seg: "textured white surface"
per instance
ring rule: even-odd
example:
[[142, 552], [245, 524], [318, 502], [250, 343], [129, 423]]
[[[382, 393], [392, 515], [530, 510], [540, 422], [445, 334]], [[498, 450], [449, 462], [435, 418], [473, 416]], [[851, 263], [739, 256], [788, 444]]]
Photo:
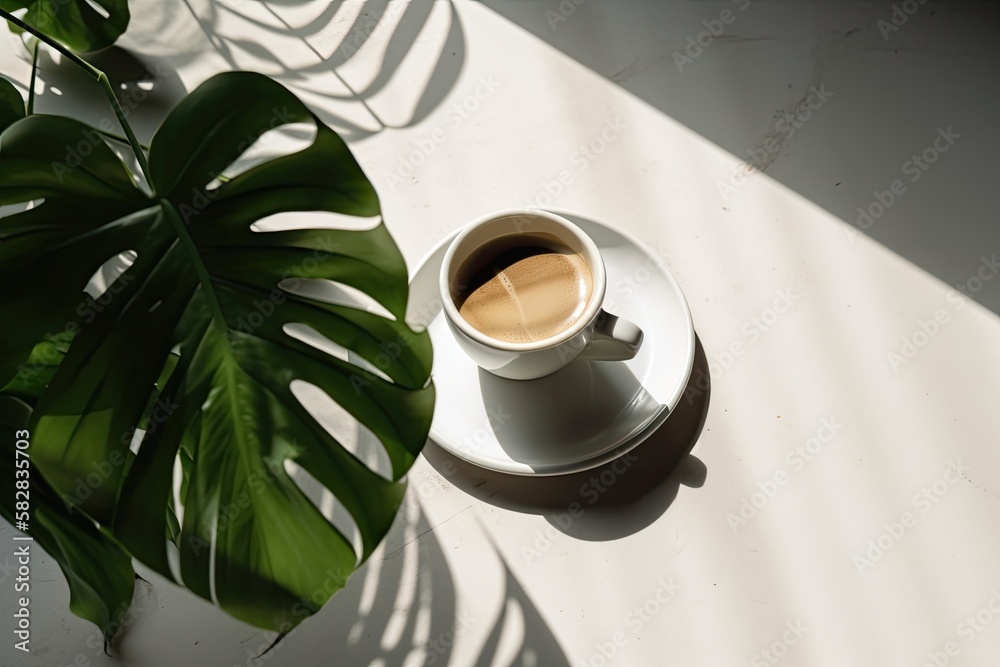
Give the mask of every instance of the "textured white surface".
[[[253, 659], [271, 639], [159, 579], [140, 597], [117, 663], [104, 656], [90, 626], [68, 613], [65, 583], [49, 558], [34, 560], [34, 656], [13, 651], [9, 633], [0, 649], [4, 665], [638, 665], [766, 665], [851, 665], [924, 665], [935, 652], [955, 666], [994, 664], [1000, 645], [1000, 573], [1000, 418], [1000, 278], [980, 260], [1000, 252], [996, 207], [997, 12], [986, 5], [925, 4], [885, 39], [876, 22], [891, 19], [891, 3], [561, 1], [568, 20], [549, 23], [560, 2], [393, 2], [373, 31], [359, 9], [381, 12], [384, 3], [190, 2], [201, 28], [181, 2], [136, 1], [125, 47], [167, 66], [167, 91], [191, 90], [213, 73], [234, 67], [264, 71], [288, 85], [345, 135], [380, 193], [391, 230], [411, 265], [450, 231], [488, 211], [532, 203], [572, 211], [619, 225], [659, 251], [686, 293], [712, 378], [706, 421], [691, 455], [667, 478], [671, 452], [697, 435], [697, 423], [673, 425], [607, 475], [557, 480], [507, 480], [467, 468], [430, 449], [413, 470], [406, 511], [386, 543], [340, 595], [263, 659]], [[40, 111], [66, 104], [93, 122], [105, 115], [98, 91], [50, 64]], [[751, 148], [773, 146], [765, 173], [754, 173], [725, 200], [718, 187]], [[727, 8], [736, 18], [681, 72], [672, 56]], [[961, 137], [914, 183], [904, 166], [950, 125]], [[906, 193], [862, 235], [851, 224], [896, 178], [905, 181]], [[832, 93], [793, 133], [779, 120], [823, 85]], [[0, 70], [25, 84], [29, 67], [0, 43]], [[136, 128], [146, 135], [164, 109], [151, 101], [139, 105]], [[902, 354], [903, 339], [922, 344], [911, 359], [893, 369], [888, 353]], [[11, 528], [0, 528], [0, 564], [12, 564]], [[879, 539], [890, 548], [869, 567], [859, 562]], [[761, 505], [743, 526], [732, 521], [745, 500]], [[11, 578], [6, 568], [0, 615], [9, 619]], [[918, 333], [942, 309], [947, 320], [929, 337]], [[793, 303], [785, 314], [772, 310], [782, 294]], [[370, 37], [352, 58], [339, 44], [361, 42]], [[291, 36], [276, 16], [301, 29]], [[963, 283], [975, 302], [952, 288]], [[601, 155], [582, 152], [593, 141]]]

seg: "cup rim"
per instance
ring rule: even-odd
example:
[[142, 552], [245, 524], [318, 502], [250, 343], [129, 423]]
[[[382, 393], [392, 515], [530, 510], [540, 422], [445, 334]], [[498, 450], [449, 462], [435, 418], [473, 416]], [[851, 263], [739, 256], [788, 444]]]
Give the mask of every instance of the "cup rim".
[[[484, 346], [502, 351], [523, 352], [544, 350], [558, 346], [570, 340], [586, 329], [598, 317], [603, 304], [606, 288], [606, 271], [601, 254], [595, 242], [580, 228], [565, 218], [545, 210], [529, 208], [510, 208], [481, 216], [465, 226], [451, 242], [444, 256], [439, 277], [439, 286], [444, 310], [450, 323], [457, 327], [463, 334]], [[580, 316], [571, 326], [555, 335], [541, 340], [525, 343], [511, 343], [488, 336], [476, 329], [461, 316], [452, 296], [449, 279], [456, 250], [471, 233], [486, 224], [509, 217], [515, 216], [543, 218], [555, 224], [579, 241], [585, 250], [587, 263], [592, 273], [593, 287], [590, 299]]]

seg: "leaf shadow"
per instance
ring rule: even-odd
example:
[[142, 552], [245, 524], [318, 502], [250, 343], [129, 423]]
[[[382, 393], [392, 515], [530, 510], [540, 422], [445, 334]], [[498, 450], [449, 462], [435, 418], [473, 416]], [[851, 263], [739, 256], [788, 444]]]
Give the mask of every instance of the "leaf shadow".
[[[143, 55], [139, 56], [115, 45], [103, 51], [86, 55], [86, 60], [106, 74], [127, 119], [141, 141], [148, 142], [174, 105], [184, 97], [188, 92], [178, 73], [166, 59]], [[71, 116], [99, 129], [121, 135], [122, 129], [104, 92], [91, 76], [66, 59], [56, 60], [44, 49], [39, 55], [39, 86], [36, 90], [36, 112]]]
[[443, 548], [421, 507], [414, 501], [399, 515], [382, 547], [313, 618], [306, 621], [273, 648], [271, 655], [281, 658], [271, 664], [304, 664], [303, 659], [326, 665], [336, 657], [337, 664], [362, 665], [456, 665], [455, 646], [457, 641], [474, 645], [475, 665], [485, 667], [496, 664], [569, 666], [569, 662], [554, 635], [521, 584], [502, 561], [501, 596], [490, 597], [489, 615], [458, 608], [456, 584]]
[[[274, 8], [294, 8], [305, 3], [300, 0], [283, 0], [246, 6], [183, 0], [184, 6], [210, 44], [232, 69], [243, 69], [241, 62], [248, 56], [267, 69], [267, 73], [307, 95], [322, 100], [357, 103], [367, 118], [363, 123], [319, 108], [313, 110], [349, 141], [363, 139], [387, 129], [398, 129], [413, 126], [426, 119], [444, 100], [457, 82], [465, 60], [465, 35], [455, 4], [448, 0], [448, 25], [430, 70], [417, 77], [427, 82], [419, 86], [412, 85], [413, 75], [408, 72], [404, 81], [400, 71], [411, 49], [432, 21], [442, 22], [443, 18], [433, 16], [437, 3], [412, 2], [394, 5], [384, 0], [366, 0], [353, 18], [337, 19], [346, 6], [342, 1], [329, 3], [316, 15], [293, 21]], [[413, 107], [402, 121], [389, 121], [374, 106], [374, 98], [390, 87], [403, 91], [405, 105]], [[364, 54], [368, 59], [381, 58], [373, 75], [364, 84], [352, 84], [340, 70], [358, 59], [358, 54]], [[275, 44], [279, 38], [294, 37], [310, 52], [312, 63], [290, 66]], [[226, 25], [234, 21], [260, 32], [262, 37], [253, 41], [233, 34]], [[316, 85], [327, 74], [333, 74], [343, 92], [334, 92], [330, 86]], [[334, 26], [341, 21], [350, 21], [349, 27], [331, 38]], [[411, 101], [409, 90], [416, 91]]]

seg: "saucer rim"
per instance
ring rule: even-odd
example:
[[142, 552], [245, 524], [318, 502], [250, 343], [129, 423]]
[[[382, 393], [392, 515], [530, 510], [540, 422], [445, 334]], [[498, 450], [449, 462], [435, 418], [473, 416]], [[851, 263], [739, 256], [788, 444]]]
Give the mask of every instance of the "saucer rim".
[[[574, 218], [605, 228], [621, 237], [630, 245], [649, 257], [657, 258], [663, 269], [662, 275], [672, 288], [682, 307], [687, 325], [685, 329], [686, 368], [669, 397], [662, 403], [659, 411], [637, 432], [616, 447], [587, 459], [564, 464], [566, 468], [559, 468], [559, 463], [554, 463], [542, 470], [531, 469], [528, 465], [511, 460], [512, 467], [489, 465], [481, 459], [477, 460], [464, 455], [459, 449], [445, 444], [449, 439], [441, 435], [432, 422], [427, 439], [443, 450], [466, 462], [486, 470], [525, 477], [546, 477], [583, 472], [603, 465], [629, 452], [643, 442], [670, 417], [682, 396], [692, 373], [695, 354], [695, 335], [691, 310], [683, 291], [673, 273], [662, 258], [644, 242], [626, 230], [579, 213], [546, 209], [538, 209], [564, 218], [575, 224]], [[414, 280], [437, 253], [447, 251], [447, 247], [461, 232], [464, 227], [449, 233], [424, 254], [409, 276], [410, 300]], [[437, 316], [441, 316], [440, 312], [422, 326], [425, 331]], [[440, 292], [438, 281], [433, 280], [433, 289]], [[435, 298], [432, 294], [430, 298], [420, 301], [430, 303]], [[601, 250], [601, 246], [595, 239], [594, 244]]]

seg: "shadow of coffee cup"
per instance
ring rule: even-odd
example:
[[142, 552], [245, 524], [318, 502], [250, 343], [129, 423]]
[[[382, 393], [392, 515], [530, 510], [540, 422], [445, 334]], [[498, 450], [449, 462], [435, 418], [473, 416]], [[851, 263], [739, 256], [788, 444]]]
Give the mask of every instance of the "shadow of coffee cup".
[[525, 464], [543, 475], [548, 468], [590, 460], [627, 442], [666, 408], [648, 393], [626, 364], [606, 361], [592, 361], [577, 358], [555, 373], [531, 381], [505, 380], [480, 368], [479, 379], [485, 408], [492, 417], [490, 423], [499, 444], [513, 460]]

